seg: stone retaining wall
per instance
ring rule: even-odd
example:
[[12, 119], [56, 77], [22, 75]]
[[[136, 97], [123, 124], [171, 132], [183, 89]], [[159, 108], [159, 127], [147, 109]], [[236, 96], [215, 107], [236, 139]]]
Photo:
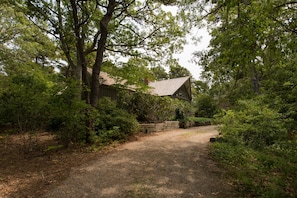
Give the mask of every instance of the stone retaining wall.
[[177, 121], [164, 121], [166, 122], [156, 123], [140, 124], [140, 132], [150, 133], [151, 132], [159, 132], [171, 130], [178, 129], [179, 127], [179, 122]]

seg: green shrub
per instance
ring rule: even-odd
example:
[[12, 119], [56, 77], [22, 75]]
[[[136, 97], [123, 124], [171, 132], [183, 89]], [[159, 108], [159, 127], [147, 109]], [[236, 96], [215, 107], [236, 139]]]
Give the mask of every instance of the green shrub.
[[261, 150], [256, 150], [246, 145], [240, 144], [235, 145], [229, 141], [224, 142], [217, 142], [212, 145], [211, 150], [212, 156], [216, 158], [228, 171], [234, 182], [243, 194], [243, 197], [267, 197], [271, 198], [286, 197], [296, 197], [297, 182], [292, 178], [296, 178], [297, 174], [297, 166], [296, 155], [286, 155], [286, 152], [282, 149], [275, 152], [275, 147], [267, 147]]
[[238, 186], [242, 191], [245, 197], [296, 197], [297, 182], [293, 178], [297, 178], [297, 153], [296, 148], [297, 144], [297, 140], [287, 138], [287, 132], [285, 126], [286, 120], [284, 120], [278, 112], [265, 105], [259, 100], [240, 101], [236, 109], [227, 111], [219, 120], [222, 124], [220, 129], [223, 135], [223, 141], [217, 142], [212, 145], [212, 154], [217, 159], [225, 166]]
[[96, 125], [96, 133], [99, 138], [98, 138], [101, 142], [105, 143], [109, 143], [116, 140], [119, 141], [125, 140], [130, 136], [136, 133], [138, 129], [139, 125], [134, 115], [130, 114], [122, 109], [117, 108], [116, 103], [111, 101], [109, 98], [101, 98], [103, 99], [99, 99], [98, 106], [98, 113], [99, 113], [96, 119], [97, 120]]
[[200, 117], [213, 118], [213, 116], [217, 113], [218, 109], [218, 108], [214, 100], [210, 95], [206, 94], [200, 94], [194, 99], [195, 115], [196, 117]]
[[231, 110], [227, 111], [220, 121], [222, 125], [220, 129], [225, 138], [232, 140], [238, 141], [256, 148], [261, 148], [265, 146], [270, 146], [286, 137], [286, 130], [283, 124], [283, 120], [280, 114], [257, 101], [248, 100], [250, 101], [240, 101], [239, 104], [238, 110], [235, 111]]
[[188, 121], [188, 117], [193, 117], [194, 113], [194, 109], [191, 103], [177, 99], [173, 99], [173, 103], [175, 110], [175, 120], [181, 120]]
[[53, 89], [52, 95], [49, 101], [48, 108], [50, 114], [47, 125], [48, 130], [56, 131], [60, 140], [66, 148], [70, 142], [75, 142], [79, 143], [87, 141], [87, 135], [91, 129], [87, 128], [87, 124], [92, 118], [96, 113], [95, 109], [86, 104], [85, 102], [80, 100], [80, 90], [77, 85], [77, 82], [71, 80], [66, 83], [57, 84]]
[[211, 125], [213, 121], [213, 120], [212, 118], [198, 117], [189, 117], [189, 119], [188, 117], [189, 121], [195, 122], [195, 125], [198, 126]]
[[26, 131], [31, 130], [37, 130], [43, 127], [46, 121], [47, 115], [46, 107], [48, 99], [48, 93], [49, 88], [44, 80], [32, 74], [20, 74], [16, 75], [3, 77], [6, 82], [6, 86], [4, 90], [0, 93], [0, 127], [6, 126], [18, 132]]

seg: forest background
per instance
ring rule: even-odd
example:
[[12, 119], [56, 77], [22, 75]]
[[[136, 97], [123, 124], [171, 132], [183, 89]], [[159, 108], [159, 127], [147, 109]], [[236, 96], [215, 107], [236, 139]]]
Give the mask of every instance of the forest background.
[[[220, 124], [223, 137], [213, 147], [213, 153], [232, 174], [243, 192], [254, 196], [273, 197], [295, 197], [297, 188], [296, 171], [297, 154], [296, 149], [297, 93], [296, 80], [297, 56], [296, 41], [297, 25], [296, 16], [297, 2], [288, 0], [262, 0], [180, 1], [176, 0], [162, 1], [109, 0], [105, 1], [62, 0], [48, 1], [23, 0], [13, 1], [5, 0], [0, 2], [0, 42], [0, 124], [2, 134], [21, 133], [35, 134], [43, 130], [54, 131], [64, 147], [73, 142], [96, 144], [103, 144], [118, 140], [124, 140], [137, 131], [138, 121], [160, 121], [166, 119], [184, 119], [192, 117], [216, 118], [216, 122]], [[197, 51], [194, 55], [194, 60], [203, 68], [202, 79], [193, 81], [194, 98], [191, 105], [166, 98], [146, 97], [143, 92], [148, 89], [145, 80], [157, 80], [190, 75], [189, 71], [179, 65], [172, 55], [182, 51], [187, 35], [193, 28], [201, 27], [204, 20], [207, 24], [212, 38], [207, 51]], [[100, 88], [99, 71], [105, 71], [115, 76], [127, 79], [127, 85], [136, 85], [140, 88], [134, 96], [127, 93], [116, 103], [108, 100], [98, 101], [98, 92]], [[177, 11], [175, 15], [161, 8], [165, 6], [177, 6]], [[162, 105], [167, 111], [158, 111], [157, 105]], [[182, 117], [177, 116], [176, 109], [183, 113]], [[92, 74], [88, 73], [88, 68], [92, 68]], [[132, 105], [134, 108], [126, 109]]]

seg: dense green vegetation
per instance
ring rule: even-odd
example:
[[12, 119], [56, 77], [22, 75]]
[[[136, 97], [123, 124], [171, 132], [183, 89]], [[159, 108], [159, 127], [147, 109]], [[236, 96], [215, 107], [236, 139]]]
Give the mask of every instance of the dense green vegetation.
[[[46, 130], [55, 132], [62, 145], [66, 146], [70, 143], [96, 143], [103, 145], [116, 141], [123, 141], [136, 132], [138, 127], [138, 122], [157, 122], [168, 120], [192, 121], [199, 125], [212, 123], [215, 116], [222, 135], [213, 146], [213, 155], [229, 170], [244, 193], [259, 197], [296, 197], [297, 159], [296, 147], [297, 119], [297, 52], [296, 48], [297, 2], [289, 0], [231, 0], [211, 1], [207, 0], [193, 1], [117, 1], [35, 0], [0, 1], [0, 123], [1, 133], [35, 133]], [[145, 82], [149, 80], [159, 80], [191, 75], [187, 69], [179, 65], [173, 54], [179, 52], [186, 40], [184, 36], [194, 27], [200, 26], [205, 21], [212, 37], [208, 51], [198, 51], [194, 56], [203, 69], [202, 79], [192, 82], [193, 100], [192, 105], [165, 97], [161, 98], [144, 93], [148, 88]], [[127, 79], [126, 84], [133, 84], [139, 87], [134, 94], [122, 91], [116, 103], [106, 99], [98, 100], [99, 82], [98, 75], [102, 69], [116, 76]], [[166, 12], [163, 6], [176, 6], [176, 13]], [[167, 65], [169, 72], [164, 69]]]
[[[34, 133], [44, 130], [55, 131], [65, 147], [71, 142], [91, 143], [101, 138], [100, 142], [126, 139], [128, 135], [134, 134], [137, 130], [136, 115], [140, 122], [142, 118], [150, 121], [156, 120], [157, 115], [149, 115], [145, 118], [146, 114], [154, 114], [145, 108], [141, 112], [127, 112], [128, 108], [124, 109], [123, 105], [111, 103], [106, 100], [98, 102], [99, 80], [99, 72], [103, 69], [109, 72], [116, 71], [115, 75], [127, 79], [127, 84], [139, 85], [141, 91], [145, 90], [144, 79], [149, 78], [154, 78], [148, 67], [158, 63], [170, 61], [173, 53], [181, 49], [187, 29], [181, 30], [182, 22], [178, 16], [174, 16], [169, 12], [164, 11], [161, 7], [164, 3], [157, 1], [125, 1], [117, 2], [113, 0], [105, 1], [66, 1], [62, 0], [50, 1], [21, 0], [13, 1], [7, 0], [0, 3], [0, 96], [0, 125], [2, 133]], [[159, 115], [159, 120], [165, 119], [164, 115]], [[138, 94], [138, 100], [144, 97]], [[170, 100], [164, 99], [164, 104]], [[91, 74], [86, 70], [92, 69]], [[172, 40], [167, 37], [171, 35]], [[118, 58], [123, 56], [123, 60]]]
[[222, 117], [218, 118], [221, 125], [220, 129], [222, 136], [213, 146], [213, 155], [220, 160], [223, 165], [228, 169], [236, 183], [241, 189], [243, 193], [258, 197], [296, 197], [296, 192], [297, 184], [295, 179], [297, 174], [297, 170], [296, 166], [297, 160], [297, 154], [296, 149], [297, 143], [295, 137], [289, 134], [286, 126], [289, 121], [274, 109], [270, 108], [261, 101], [262, 100], [255, 100], [239, 101], [238, 105], [235, 110], [227, 110]]
[[236, 182], [242, 189], [245, 194], [256, 197], [296, 197], [296, 182], [297, 174], [296, 167], [297, 157], [295, 149], [297, 145], [296, 135], [297, 131], [297, 108], [296, 59], [297, 55], [296, 44], [296, 31], [297, 23], [296, 18], [297, 2], [286, 0], [260, 1], [252, 0], [244, 1], [233, 0], [229, 1], [218, 1], [208, 4], [211, 8], [205, 19], [210, 26], [212, 38], [209, 51], [197, 52], [196, 56], [203, 67], [203, 77], [212, 84], [209, 93], [223, 111], [216, 115], [222, 135], [213, 146], [213, 153], [231, 173]]

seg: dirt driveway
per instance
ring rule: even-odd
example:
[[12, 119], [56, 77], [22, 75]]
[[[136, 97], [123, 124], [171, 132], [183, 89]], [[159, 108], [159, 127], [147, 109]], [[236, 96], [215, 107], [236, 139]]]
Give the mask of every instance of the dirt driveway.
[[101, 157], [88, 166], [75, 169], [67, 180], [44, 197], [104, 197], [108, 198], [113, 197], [142, 198], [160, 198], [183, 197], [187, 198], [194, 197], [236, 197], [231, 184], [227, 182], [223, 175], [223, 171], [208, 157], [208, 150], [209, 138], [218, 134], [214, 126], [206, 126], [187, 129], [181, 129], [167, 132], [155, 133], [149, 136], [142, 137], [137, 141], [125, 144], [108, 154]]

